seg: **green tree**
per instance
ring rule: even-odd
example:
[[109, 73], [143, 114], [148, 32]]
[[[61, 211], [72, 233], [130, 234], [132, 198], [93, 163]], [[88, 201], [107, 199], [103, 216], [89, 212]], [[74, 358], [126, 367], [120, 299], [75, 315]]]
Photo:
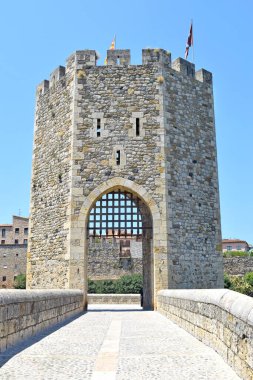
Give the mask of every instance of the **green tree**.
[[95, 294], [130, 294], [128, 293], [136, 294], [140, 294], [142, 290], [143, 286], [143, 282], [142, 275], [136, 274], [130, 275], [125, 275], [120, 278], [116, 280], [109, 280], [111, 279], [103, 280], [88, 280], [88, 292]]
[[132, 274], [134, 275], [125, 275], [118, 279], [115, 285], [116, 291], [116, 293], [121, 294], [140, 294], [142, 290], [143, 286], [143, 279], [141, 275], [137, 274]]
[[232, 283], [230, 276], [228, 274], [224, 273], [224, 288], [226, 288], [231, 289]]
[[19, 274], [21, 275], [17, 275], [14, 282], [14, 288], [17, 289], [26, 289], [26, 275], [24, 274]]
[[249, 272], [245, 274], [244, 277], [245, 281], [252, 286], [253, 289], [253, 272]]

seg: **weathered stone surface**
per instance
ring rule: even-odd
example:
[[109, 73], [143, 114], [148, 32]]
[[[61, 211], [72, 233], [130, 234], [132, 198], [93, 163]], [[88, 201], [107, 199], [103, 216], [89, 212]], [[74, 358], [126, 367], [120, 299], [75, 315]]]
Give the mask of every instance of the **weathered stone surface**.
[[253, 257], [228, 257], [223, 259], [224, 263], [224, 272], [225, 272], [231, 275], [244, 275], [248, 272], [253, 272]]
[[27, 244], [17, 244], [19, 245], [11, 244], [0, 245], [0, 265], [1, 269], [0, 274], [0, 288], [12, 288], [14, 284], [14, 280], [17, 275], [22, 274], [26, 274], [26, 264], [27, 248]]
[[119, 239], [97, 239], [89, 238], [88, 261], [88, 278], [93, 280], [106, 279], [116, 279], [128, 274], [143, 274], [142, 255], [142, 242], [135, 241], [134, 239], [129, 239], [131, 255], [131, 257], [122, 257], [120, 253], [120, 243]]
[[88, 303], [89, 305], [96, 304], [135, 304], [140, 306], [141, 299], [139, 294], [88, 294]]
[[[69, 57], [64, 76], [62, 69], [57, 71], [55, 79], [51, 77], [49, 88], [45, 81], [38, 88], [35, 122], [34, 151], [31, 202], [31, 217], [28, 259], [28, 287], [33, 288], [86, 288], [88, 247], [87, 240], [87, 223], [89, 212], [95, 201], [105, 193], [117, 189], [127, 189], [140, 197], [150, 211], [153, 227], [152, 242], [143, 245], [143, 250], [149, 252], [150, 276], [154, 304], [157, 290], [164, 288], [214, 288], [223, 286], [223, 277], [215, 133], [211, 74], [207, 72], [194, 76], [194, 68], [181, 58], [170, 67], [170, 54], [161, 49], [144, 49], [142, 65], [129, 65], [129, 51], [125, 50], [110, 54], [110, 64], [106, 66], [96, 66], [96, 52], [89, 50], [76, 52]], [[101, 130], [100, 137], [96, 133], [96, 118], [100, 118]], [[135, 119], [140, 118], [140, 134], [136, 134]], [[121, 153], [121, 164], [117, 165], [115, 156], [118, 149]], [[119, 55], [120, 65], [116, 64]]]
[[55, 325], [55, 324], [83, 311], [84, 307], [84, 300], [82, 291], [78, 290], [21, 290], [0, 290], [0, 352], [5, 351], [8, 347], [12, 346], [22, 340], [31, 336], [47, 327]]
[[242, 379], [249, 380], [253, 379], [253, 362], [252, 358], [253, 348], [253, 300], [252, 298], [227, 289], [202, 289], [198, 290], [163, 290], [158, 293], [158, 310], [163, 314], [209, 346], [216, 350], [223, 358], [236, 372]]
[[240, 380], [234, 372], [214, 350], [206, 346], [179, 327], [156, 312], [144, 312], [136, 305], [95, 305], [87, 313], [65, 325], [60, 324], [49, 334], [40, 334], [0, 356], [0, 364], [4, 363], [0, 370], [1, 380], [13, 379], [42, 380], [48, 379], [61, 380], [107, 379], [122, 380], [190, 380]]

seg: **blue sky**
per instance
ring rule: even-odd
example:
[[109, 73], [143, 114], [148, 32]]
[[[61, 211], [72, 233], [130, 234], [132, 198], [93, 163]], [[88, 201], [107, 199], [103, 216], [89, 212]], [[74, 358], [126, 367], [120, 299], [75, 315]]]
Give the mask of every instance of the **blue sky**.
[[115, 33], [117, 37], [117, 48], [131, 48], [132, 63], [141, 63], [141, 49], [147, 47], [161, 47], [172, 52], [172, 59], [183, 56], [191, 17], [194, 21], [195, 64], [197, 69], [202, 67], [212, 72], [214, 76], [214, 89], [222, 224], [223, 238], [234, 237], [244, 239], [253, 244], [253, 174], [253, 46], [253, 0], [194, 0], [188, 1], [155, 0], [98, 1], [62, 0], [24, 1], [1, 2], [0, 21], [1, 48], [0, 59], [0, 160], [1, 164], [0, 209], [0, 223], [10, 223], [13, 214], [29, 215], [30, 184], [35, 94], [36, 85], [44, 79], [59, 65], [64, 65], [67, 57], [75, 50], [88, 48], [97, 50], [101, 57], [99, 63], [103, 64], [106, 51]]

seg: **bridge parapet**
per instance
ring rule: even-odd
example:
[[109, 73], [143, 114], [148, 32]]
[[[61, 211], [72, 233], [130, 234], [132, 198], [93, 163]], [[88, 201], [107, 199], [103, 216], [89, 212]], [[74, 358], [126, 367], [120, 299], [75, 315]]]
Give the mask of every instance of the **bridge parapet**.
[[207, 345], [211, 347], [220, 354], [223, 358], [236, 372], [243, 379], [248, 380], [252, 380], [253, 376], [253, 299], [249, 297], [227, 289], [186, 289], [184, 290], [163, 290], [158, 293], [158, 311], [183, 328]]
[[131, 304], [140, 305], [141, 301], [140, 294], [88, 294], [88, 304]]
[[0, 293], [0, 352], [4, 351], [22, 340], [32, 336], [44, 329], [52, 326], [83, 311], [84, 305], [83, 291], [79, 290], [2, 290]]

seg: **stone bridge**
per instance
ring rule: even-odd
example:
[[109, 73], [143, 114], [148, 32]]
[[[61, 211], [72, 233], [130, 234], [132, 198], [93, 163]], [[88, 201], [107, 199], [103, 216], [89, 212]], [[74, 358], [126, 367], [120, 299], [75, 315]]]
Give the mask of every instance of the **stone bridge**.
[[[158, 295], [157, 311], [144, 311], [137, 304], [119, 305], [105, 304], [101, 305], [89, 304], [88, 312], [84, 311], [83, 293], [79, 290], [6, 290], [0, 292], [0, 376], [1, 380], [14, 379], [115, 379], [119, 380], [136, 379], [193, 379], [220, 380], [253, 379], [253, 299], [226, 289], [200, 290], [161, 290]], [[109, 295], [107, 302], [127, 302], [117, 296]], [[136, 302], [136, 296], [126, 296], [129, 302]]]

